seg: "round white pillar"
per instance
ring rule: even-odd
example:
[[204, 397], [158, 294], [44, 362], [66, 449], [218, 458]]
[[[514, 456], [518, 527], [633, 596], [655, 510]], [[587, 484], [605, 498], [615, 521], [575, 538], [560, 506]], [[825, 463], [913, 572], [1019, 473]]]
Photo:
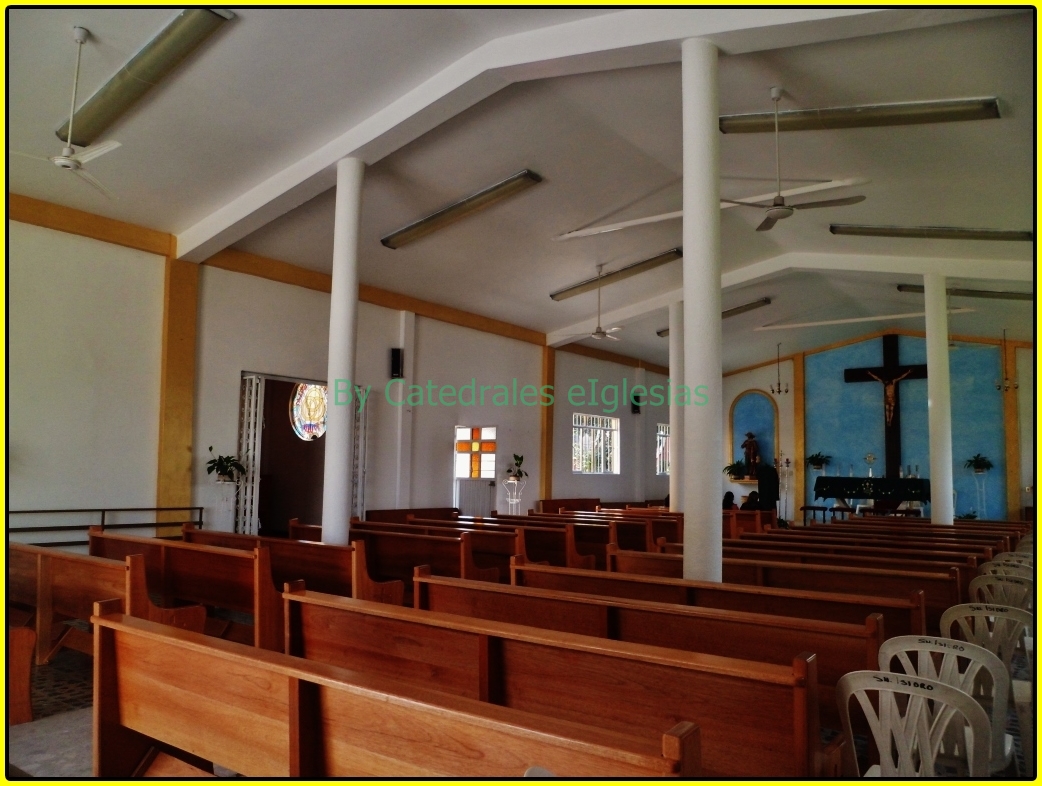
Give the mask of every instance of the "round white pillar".
[[[671, 398], [669, 409], [670, 437], [670, 470], [669, 481], [670, 511], [683, 511], [683, 496], [684, 418], [684, 407], [679, 405], [675, 398]], [[683, 301], [669, 304], [669, 373], [672, 386], [685, 381], [684, 366]]]
[[924, 279], [926, 349], [927, 361], [929, 449], [931, 497], [931, 519], [934, 524], [953, 524], [954, 518], [950, 372], [949, 367], [947, 292], [945, 276], [938, 274], [925, 274]]
[[362, 186], [365, 164], [360, 159], [346, 158], [337, 163], [337, 179], [327, 376], [328, 392], [327, 423], [324, 468], [322, 531], [322, 542], [343, 545], [348, 543], [352, 496], [353, 416], [357, 401], [353, 388], [358, 299], [358, 252]]
[[684, 383], [690, 391], [690, 404], [684, 405], [684, 419], [682, 494], [685, 517], [684, 544], [684, 578], [717, 581], [722, 579], [722, 517], [721, 513], [723, 438], [721, 342], [721, 289], [717, 48], [707, 40], [689, 39], [682, 43], [683, 191], [683, 273]]

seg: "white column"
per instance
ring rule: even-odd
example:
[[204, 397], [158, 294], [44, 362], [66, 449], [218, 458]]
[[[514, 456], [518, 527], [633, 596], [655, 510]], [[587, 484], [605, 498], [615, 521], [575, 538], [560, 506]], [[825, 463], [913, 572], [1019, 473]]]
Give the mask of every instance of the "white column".
[[953, 524], [954, 516], [953, 489], [953, 464], [951, 418], [951, 398], [949, 365], [947, 296], [945, 276], [938, 274], [925, 274], [924, 278], [928, 398], [928, 411], [931, 505], [931, 519], [934, 524]]
[[329, 393], [324, 468], [322, 542], [347, 545], [352, 495], [353, 410], [357, 404], [353, 389], [358, 300], [358, 246], [364, 164], [360, 159], [346, 158], [337, 163], [337, 191], [336, 196], [327, 381]]
[[683, 263], [684, 383], [692, 392], [691, 404], [685, 407], [684, 420], [682, 493], [685, 517], [684, 544], [684, 578], [718, 581], [722, 578], [722, 521], [720, 505], [723, 487], [720, 457], [723, 453], [721, 335], [721, 290], [717, 49], [705, 39], [688, 39], [682, 43], [683, 193]]
[[[670, 437], [670, 470], [669, 483], [670, 511], [684, 511], [683, 502], [684, 414], [684, 407], [677, 405], [675, 398], [671, 398], [669, 409]], [[678, 384], [684, 380], [684, 364], [683, 301], [669, 304], [669, 373], [671, 384]]]
[[[647, 406], [642, 406], [640, 414], [632, 415], [632, 400], [628, 398], [622, 403], [624, 413], [631, 418], [634, 424], [635, 437], [633, 441], [633, 452], [632, 452], [634, 472], [633, 481], [633, 500], [639, 502], [646, 500], [646, 479], [647, 471], [645, 457], [649, 455], [648, 445]], [[647, 388], [646, 369], [637, 367], [634, 371], [634, 378], [630, 388], [631, 392], [637, 385]]]
[[393, 398], [402, 398], [403, 404], [395, 409], [396, 425], [396, 461], [395, 508], [411, 508], [411, 473], [412, 451], [413, 408], [404, 403], [406, 386], [414, 382], [415, 315], [409, 311], [399, 311], [399, 346], [403, 351], [404, 359], [402, 384], [393, 386]]

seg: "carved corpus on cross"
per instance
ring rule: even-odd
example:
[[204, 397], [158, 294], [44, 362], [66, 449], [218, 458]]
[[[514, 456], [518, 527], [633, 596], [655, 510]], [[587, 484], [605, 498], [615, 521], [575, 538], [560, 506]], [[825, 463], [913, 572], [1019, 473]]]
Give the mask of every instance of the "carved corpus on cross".
[[876, 382], [884, 384], [884, 416], [885, 476], [890, 479], [899, 477], [902, 460], [901, 453], [899, 383], [904, 380], [923, 379], [927, 378], [927, 366], [923, 364], [905, 366], [899, 363], [899, 336], [886, 334], [883, 338], [883, 367], [844, 369], [844, 381], [848, 383], [859, 382]]

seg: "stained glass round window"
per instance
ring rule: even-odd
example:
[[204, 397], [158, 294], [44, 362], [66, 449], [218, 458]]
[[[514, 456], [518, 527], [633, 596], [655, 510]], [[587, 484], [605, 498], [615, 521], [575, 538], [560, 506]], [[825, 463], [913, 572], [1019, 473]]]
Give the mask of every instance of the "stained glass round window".
[[292, 427], [297, 436], [303, 440], [310, 441], [320, 437], [326, 432], [327, 390], [325, 386], [304, 383], [300, 383], [295, 388], [289, 403], [289, 414]]

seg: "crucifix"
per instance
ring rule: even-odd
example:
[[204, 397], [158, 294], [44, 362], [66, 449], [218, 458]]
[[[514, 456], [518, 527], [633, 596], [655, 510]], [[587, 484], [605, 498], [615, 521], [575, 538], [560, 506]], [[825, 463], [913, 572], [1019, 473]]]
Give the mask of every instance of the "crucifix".
[[899, 384], [901, 380], [922, 379], [927, 378], [927, 366], [923, 364], [903, 366], [899, 363], [898, 335], [884, 335], [883, 340], [883, 366], [879, 367], [844, 369], [844, 381], [848, 383], [857, 382], [880, 382], [884, 387], [884, 412], [885, 478], [899, 478], [901, 463], [900, 413], [899, 398]]

